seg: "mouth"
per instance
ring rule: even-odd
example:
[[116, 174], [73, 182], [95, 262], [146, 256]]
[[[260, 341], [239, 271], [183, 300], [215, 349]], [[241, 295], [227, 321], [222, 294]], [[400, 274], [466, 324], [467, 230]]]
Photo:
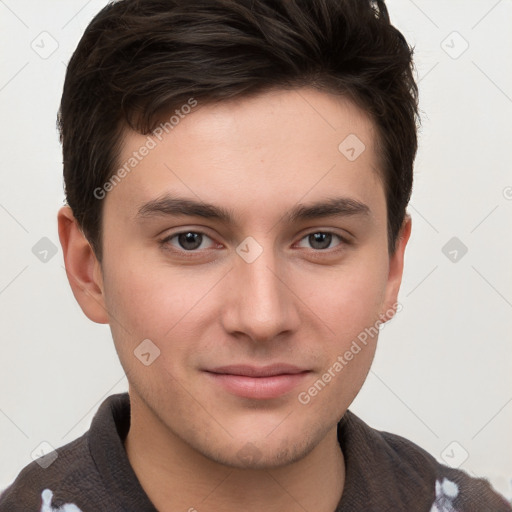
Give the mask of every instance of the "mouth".
[[228, 392], [243, 398], [262, 400], [267, 400], [280, 397], [290, 392], [300, 384], [312, 371], [291, 365], [279, 363], [267, 366], [259, 367], [247, 365], [236, 365], [226, 366], [205, 370], [206, 375], [217, 385], [221, 387]]

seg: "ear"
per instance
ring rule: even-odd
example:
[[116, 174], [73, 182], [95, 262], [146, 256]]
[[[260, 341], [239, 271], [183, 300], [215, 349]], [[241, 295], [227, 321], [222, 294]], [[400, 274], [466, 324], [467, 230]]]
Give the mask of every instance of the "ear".
[[99, 323], [108, 323], [108, 314], [105, 306], [101, 266], [96, 257], [91, 246], [82, 232], [69, 206], [63, 206], [58, 213], [58, 227], [59, 237], [62, 248], [67, 276], [74, 296], [86, 316], [93, 321]]
[[395, 252], [390, 256], [389, 265], [389, 270], [384, 303], [384, 308], [381, 314], [381, 319], [385, 322], [391, 319], [395, 315], [396, 311], [401, 309], [397, 301], [403, 274], [405, 249], [411, 234], [412, 222], [410, 217], [407, 213], [398, 236], [396, 243]]

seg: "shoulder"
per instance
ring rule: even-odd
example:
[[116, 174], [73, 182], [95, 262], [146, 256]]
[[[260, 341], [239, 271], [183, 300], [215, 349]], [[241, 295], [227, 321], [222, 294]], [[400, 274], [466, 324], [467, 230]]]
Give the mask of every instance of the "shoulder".
[[[495, 491], [488, 480], [484, 478], [474, 477], [462, 470], [448, 466], [439, 462], [430, 454], [413, 442], [401, 436], [387, 432], [380, 432], [383, 439], [398, 459], [404, 461], [410, 471], [418, 472], [418, 463], [427, 464], [433, 471], [436, 477], [435, 489], [436, 495], [436, 503], [441, 506], [445, 503], [453, 503], [457, 510], [470, 511], [485, 511], [492, 510], [496, 512], [505, 511], [512, 511], [511, 505], [500, 495]], [[433, 509], [442, 511], [442, 508]]]
[[[100, 510], [102, 506], [108, 503], [109, 511], [117, 508], [107, 484], [115, 483], [115, 475], [120, 472], [121, 459], [126, 466], [120, 435], [129, 427], [129, 398], [127, 393], [109, 396], [100, 406], [93, 419], [90, 429], [80, 437], [32, 462], [21, 471], [11, 485], [0, 494], [0, 512], [35, 512], [57, 510], [64, 512], [80, 512], [87, 505], [88, 510]], [[111, 472], [106, 471], [110, 463], [113, 467]]]
[[359, 418], [348, 410], [341, 423], [339, 433], [349, 435], [353, 446], [349, 448], [348, 452], [359, 452], [373, 468], [373, 477], [379, 479], [382, 484], [379, 489], [393, 489], [397, 497], [404, 501], [423, 501], [430, 506], [430, 512], [503, 512], [512, 512], [512, 506], [499, 494], [495, 491], [486, 479], [472, 477], [465, 471], [442, 464], [429, 453], [413, 442], [399, 435], [371, 428]]
[[442, 464], [426, 451], [414, 443], [400, 436], [386, 432], [380, 432], [383, 438], [398, 459], [403, 461], [411, 472], [418, 473], [418, 463], [422, 462], [428, 465], [435, 475], [435, 501], [432, 508], [432, 512], [455, 510], [463, 512], [482, 512], [486, 511], [501, 512], [512, 512], [512, 506], [500, 495], [495, 491], [487, 479], [471, 476], [465, 471]]
[[95, 472], [94, 465], [89, 454], [87, 433], [79, 438], [35, 460], [22, 469], [12, 484], [0, 494], [0, 512], [40, 512], [45, 496], [54, 498], [53, 505], [58, 505], [59, 499], [59, 494], [68, 495], [80, 494], [78, 488], [85, 483], [95, 479]]

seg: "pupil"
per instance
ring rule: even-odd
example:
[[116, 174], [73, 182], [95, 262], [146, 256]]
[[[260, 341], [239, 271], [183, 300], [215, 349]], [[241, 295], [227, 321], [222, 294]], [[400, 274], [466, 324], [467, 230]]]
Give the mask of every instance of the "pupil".
[[[320, 249], [324, 249], [329, 247], [332, 237], [332, 235], [328, 233], [315, 233], [310, 235], [310, 242], [314, 248]], [[320, 242], [319, 246], [315, 247], [316, 242]]]
[[202, 234], [189, 232], [187, 233], [183, 233], [179, 235], [179, 242], [181, 246], [185, 249], [190, 250], [197, 249], [201, 244], [202, 238]]

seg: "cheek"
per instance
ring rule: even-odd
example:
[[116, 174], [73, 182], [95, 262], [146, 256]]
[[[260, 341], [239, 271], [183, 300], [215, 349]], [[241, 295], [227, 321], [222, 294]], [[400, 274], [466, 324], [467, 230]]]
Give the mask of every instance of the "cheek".
[[160, 363], [165, 362], [165, 367], [174, 373], [179, 372], [180, 365], [187, 365], [187, 354], [200, 338], [201, 330], [206, 327], [205, 323], [215, 315], [208, 312], [215, 293], [211, 293], [219, 279], [219, 275], [191, 269], [179, 270], [163, 264], [153, 265], [125, 256], [122, 266], [109, 265], [105, 267], [105, 298], [110, 318], [110, 324], [115, 345], [123, 366], [133, 364], [133, 352], [143, 340], [148, 339], [155, 343], [161, 353]]
[[321, 368], [312, 380], [298, 392], [297, 401], [314, 417], [332, 416], [333, 421], [348, 407], [360, 390], [370, 369], [375, 353], [379, 332], [379, 320], [385, 292], [385, 280], [382, 276], [384, 271], [382, 266], [364, 267], [357, 269], [353, 266], [346, 272], [338, 272], [336, 276], [324, 282], [326, 292], [321, 293], [321, 287], [317, 287], [315, 294], [310, 297], [308, 303], [317, 305], [315, 310], [324, 324], [329, 326], [329, 335], [325, 338], [317, 340], [318, 348], [323, 354]]
[[179, 272], [171, 272], [170, 268], [153, 267], [143, 262], [124, 260], [122, 267], [110, 268], [105, 283], [106, 299], [109, 311], [116, 319], [123, 322], [129, 332], [139, 333], [147, 336], [151, 335], [158, 339], [162, 338], [183, 317], [191, 310], [201, 294], [203, 288], [197, 283], [192, 283], [181, 276]]
[[306, 303], [330, 329], [331, 333], [335, 333], [335, 344], [343, 344], [357, 336], [361, 330], [375, 323], [379, 318], [384, 302], [386, 287], [386, 265], [380, 261], [361, 257], [357, 263], [343, 266], [328, 272], [318, 273], [314, 276], [303, 273], [297, 281], [299, 288], [297, 293], [300, 297], [302, 291], [307, 298]]

